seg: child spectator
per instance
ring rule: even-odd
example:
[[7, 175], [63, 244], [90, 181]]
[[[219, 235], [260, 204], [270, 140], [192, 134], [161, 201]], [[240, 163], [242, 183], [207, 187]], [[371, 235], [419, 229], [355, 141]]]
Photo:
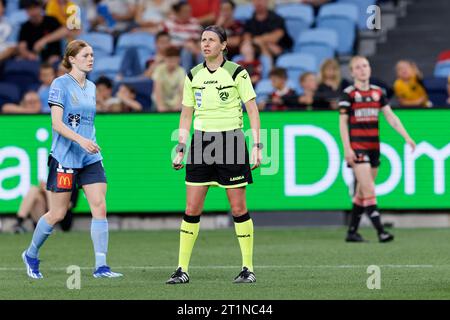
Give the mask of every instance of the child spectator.
[[318, 83], [317, 78], [315, 74], [311, 72], [304, 72], [300, 77], [300, 84], [303, 89], [303, 94], [298, 97], [298, 104], [297, 108], [304, 110], [308, 110], [319, 109], [327, 108], [327, 103], [322, 103], [316, 95], [316, 92], [318, 88]]
[[134, 112], [139, 112], [143, 110], [142, 106], [136, 99], [136, 91], [130, 86], [125, 84], [121, 84], [117, 92], [115, 98], [111, 99], [111, 103], [106, 111], [107, 112], [117, 113]]
[[161, 31], [156, 34], [155, 41], [156, 54], [152, 58], [147, 61], [146, 65], [146, 69], [144, 72], [144, 76], [151, 79], [154, 71], [157, 66], [161, 64], [164, 60], [164, 54], [167, 49], [170, 45], [171, 40], [169, 34], [165, 31]]
[[185, 77], [185, 71], [180, 65], [180, 50], [175, 47], [170, 47], [166, 50], [164, 62], [156, 67], [152, 78], [154, 82], [153, 98], [153, 104], [156, 108], [156, 112], [171, 112], [180, 111]]
[[97, 112], [108, 112], [110, 107], [115, 101], [112, 95], [113, 87], [112, 81], [107, 77], [103, 76], [101, 76], [97, 79], [96, 84], [96, 106]]
[[397, 62], [396, 67], [397, 78], [394, 83], [394, 92], [400, 106], [403, 107], [432, 107], [431, 101], [428, 100], [428, 96], [422, 82], [422, 76], [417, 66], [414, 62], [406, 60], [401, 60]]
[[41, 102], [41, 113], [49, 113], [51, 112], [50, 108], [48, 104], [48, 98], [49, 94], [50, 86], [54, 79], [55, 79], [56, 75], [54, 68], [50, 64], [46, 63], [42, 63], [40, 66], [39, 79], [41, 84], [37, 92], [40, 98]]
[[249, 74], [251, 78], [252, 84], [254, 85], [261, 79], [262, 73], [262, 65], [260, 60], [259, 60], [261, 52], [260, 47], [254, 43], [249, 41], [244, 41], [241, 46], [240, 52], [243, 58], [243, 59], [236, 62], [246, 69]]
[[3, 105], [2, 111], [3, 113], [22, 114], [38, 114], [41, 110], [41, 101], [39, 96], [37, 92], [33, 91], [28, 91], [24, 96], [21, 101], [19, 105], [11, 103], [7, 103]]
[[297, 102], [298, 98], [296, 92], [287, 85], [287, 73], [285, 69], [276, 67], [272, 69], [269, 75], [272, 85], [275, 90], [269, 97], [268, 101], [262, 101], [259, 106], [259, 109], [262, 110], [279, 111], [292, 110], [297, 107]]

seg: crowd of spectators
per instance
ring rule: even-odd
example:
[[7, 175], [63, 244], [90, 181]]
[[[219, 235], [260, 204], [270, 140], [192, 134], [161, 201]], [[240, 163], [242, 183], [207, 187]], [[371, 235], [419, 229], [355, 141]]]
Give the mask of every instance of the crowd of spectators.
[[[276, 66], [277, 57], [293, 49], [293, 40], [287, 31], [284, 19], [273, 10], [274, 5], [291, 2], [300, 2], [312, 5], [316, 14], [320, 6], [332, 0], [254, 0], [250, 1], [214, 0], [189, 0], [185, 1], [163, 0], [82, 0], [75, 1], [61, 0], [21, 0], [20, 5], [26, 12], [27, 18], [14, 35], [14, 28], [5, 15], [5, 6], [9, 1], [0, 0], [0, 77], [6, 63], [12, 59], [36, 61], [40, 63], [39, 85], [22, 91], [22, 98], [19, 104], [7, 103], [0, 107], [2, 113], [50, 113], [47, 103], [49, 87], [53, 79], [68, 71], [60, 64], [64, 44], [86, 32], [104, 32], [112, 35], [116, 43], [119, 36], [125, 32], [147, 32], [155, 35], [155, 53], [148, 57], [144, 67], [129, 64], [136, 61], [137, 51], [132, 49], [126, 52], [119, 72], [112, 78], [102, 76], [97, 79], [97, 112], [141, 112], [145, 107], [139, 102], [134, 88], [119, 81], [130, 74], [153, 81], [152, 92], [147, 92], [152, 102], [151, 112], [175, 112], [181, 109], [182, 88], [185, 75], [188, 70], [202, 61], [199, 43], [202, 27], [212, 24], [221, 25], [228, 33], [228, 59], [235, 61], [247, 69], [255, 88], [264, 76], [264, 68], [270, 68], [267, 73], [274, 91], [258, 101], [260, 111], [310, 110], [335, 110], [341, 93], [351, 82], [341, 76], [341, 66], [336, 58], [323, 60], [318, 73], [304, 72], [293, 84], [287, 76], [287, 70]], [[420, 70], [413, 61], [400, 60], [395, 67], [397, 78], [392, 87], [378, 79], [370, 79], [385, 89], [394, 106], [432, 107], [423, 83]], [[253, 3], [254, 12], [251, 18], [244, 23], [233, 18], [236, 4]], [[70, 9], [74, 4], [79, 5], [83, 12], [81, 20], [71, 20]], [[450, 77], [448, 91], [450, 97]]]

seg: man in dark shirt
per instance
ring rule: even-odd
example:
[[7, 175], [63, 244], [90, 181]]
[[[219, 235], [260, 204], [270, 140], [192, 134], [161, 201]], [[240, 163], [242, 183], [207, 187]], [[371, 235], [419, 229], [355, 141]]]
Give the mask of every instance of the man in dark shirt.
[[284, 19], [268, 8], [268, 0], [253, 0], [255, 11], [251, 19], [246, 22], [244, 29], [244, 41], [250, 41], [253, 37], [253, 41], [260, 46], [263, 53], [275, 57], [279, 56], [284, 51], [292, 47], [293, 42], [286, 30]]
[[57, 19], [49, 16], [44, 15], [43, 7], [39, 0], [26, 0], [22, 3], [29, 17], [29, 20], [22, 24], [19, 36], [19, 57], [28, 60], [38, 60], [39, 58], [43, 62], [47, 62], [51, 63], [56, 61], [62, 56], [61, 39], [69, 35], [69, 31], [65, 26], [61, 26]]

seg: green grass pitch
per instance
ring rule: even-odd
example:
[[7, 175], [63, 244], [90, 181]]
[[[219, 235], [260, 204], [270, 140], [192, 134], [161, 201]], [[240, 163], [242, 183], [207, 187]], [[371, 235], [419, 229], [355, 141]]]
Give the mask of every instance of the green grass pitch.
[[[344, 243], [345, 228], [256, 228], [254, 258], [257, 283], [249, 285], [232, 285], [232, 280], [240, 270], [241, 257], [239, 247], [233, 229], [201, 230], [193, 254], [189, 271], [192, 282], [186, 285], [170, 286], [164, 283], [176, 266], [178, 254], [178, 231], [110, 232], [108, 263], [116, 271], [125, 273], [121, 279], [96, 279], [92, 277], [93, 252], [89, 232], [56, 233], [52, 235], [41, 250], [41, 270], [45, 278], [41, 281], [27, 278], [20, 255], [31, 239], [31, 234], [20, 235], [0, 234], [0, 299], [214, 299], [367, 299], [450, 299], [450, 252], [449, 247], [450, 229], [395, 229], [396, 240], [392, 243], [378, 244], [373, 228], [360, 231], [369, 239], [369, 243]], [[81, 266], [81, 290], [69, 290], [65, 284], [69, 276], [65, 269], [70, 265]], [[381, 289], [368, 290], [366, 282], [369, 276], [366, 269], [370, 265], [378, 265], [381, 271]]]

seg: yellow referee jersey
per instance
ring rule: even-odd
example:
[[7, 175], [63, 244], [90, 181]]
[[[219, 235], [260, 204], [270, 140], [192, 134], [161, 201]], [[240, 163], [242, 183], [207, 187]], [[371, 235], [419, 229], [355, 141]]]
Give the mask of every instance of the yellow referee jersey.
[[242, 102], [245, 103], [256, 97], [248, 72], [238, 64], [225, 59], [221, 66], [216, 71], [211, 71], [206, 67], [206, 63], [200, 64], [190, 70], [185, 79], [182, 105], [189, 107], [194, 107], [194, 129], [206, 132], [217, 132], [237, 129], [243, 127], [243, 119]]

